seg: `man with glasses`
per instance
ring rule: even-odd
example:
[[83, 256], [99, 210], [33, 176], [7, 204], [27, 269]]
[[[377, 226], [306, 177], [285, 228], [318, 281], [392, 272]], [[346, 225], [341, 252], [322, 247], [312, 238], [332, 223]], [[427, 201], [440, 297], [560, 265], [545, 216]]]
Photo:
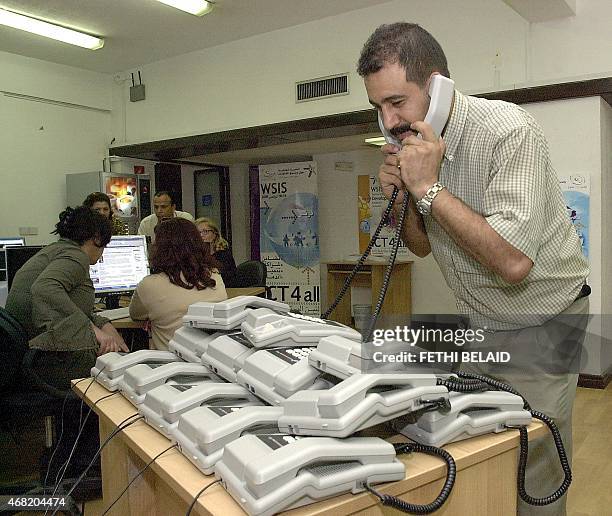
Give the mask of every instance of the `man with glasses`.
[[194, 219], [190, 213], [176, 210], [176, 205], [170, 192], [166, 191], [159, 191], [154, 194], [153, 206], [155, 213], [143, 219], [140, 224], [138, 230], [138, 234], [148, 236], [154, 239], [154, 235], [155, 227], [162, 221], [178, 217], [193, 221]]

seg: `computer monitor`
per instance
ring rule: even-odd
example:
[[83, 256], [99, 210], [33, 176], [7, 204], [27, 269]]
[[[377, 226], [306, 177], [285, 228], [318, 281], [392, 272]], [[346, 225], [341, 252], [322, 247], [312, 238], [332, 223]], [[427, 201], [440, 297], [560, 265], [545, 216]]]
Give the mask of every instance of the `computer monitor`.
[[145, 235], [127, 235], [125, 236], [113, 236], [106, 247], [100, 260], [94, 265], [90, 265], [90, 274], [96, 294], [103, 294], [127, 292], [133, 291], [141, 280], [149, 274], [148, 256]]
[[0, 248], [3, 248], [7, 246], [25, 246], [25, 238], [23, 237], [0, 237]]
[[6, 272], [9, 292], [11, 287], [14, 277], [17, 272], [26, 262], [43, 248], [43, 246], [27, 246], [20, 245], [16, 246], [9, 246], [4, 248], [6, 256]]

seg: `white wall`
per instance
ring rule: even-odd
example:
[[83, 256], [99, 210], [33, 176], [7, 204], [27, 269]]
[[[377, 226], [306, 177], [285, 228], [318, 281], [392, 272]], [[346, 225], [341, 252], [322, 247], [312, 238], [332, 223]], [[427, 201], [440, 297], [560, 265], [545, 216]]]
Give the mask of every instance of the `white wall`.
[[[111, 103], [110, 77], [100, 74], [0, 52], [0, 91], [18, 95], [25, 95], [74, 104], [74, 107], [18, 98], [0, 93], [0, 175], [2, 179], [2, 189], [0, 195], [0, 236], [17, 235], [19, 227], [36, 227], [39, 235], [26, 236], [27, 243], [35, 244], [52, 242], [56, 237], [49, 234], [54, 228], [59, 213], [66, 205], [65, 174], [100, 170], [109, 143], [111, 116], [108, 110]], [[96, 108], [89, 109], [78, 105]]]
[[109, 75], [57, 64], [0, 51], [0, 90], [32, 96], [108, 110], [112, 105], [112, 91], [111, 86], [112, 80]]
[[612, 281], [612, 223], [612, 208], [609, 201], [612, 197], [612, 107], [602, 100], [600, 104], [601, 112], [601, 142], [602, 172], [601, 194], [602, 198], [601, 208], [602, 212], [602, 270], [600, 287], [602, 292], [601, 297], [602, 301], [601, 344], [601, 350], [600, 369], [593, 374], [612, 374], [612, 292], [610, 288]]
[[[128, 82], [116, 86], [113, 96], [113, 134], [118, 140], [133, 143], [192, 134], [198, 134], [369, 108], [361, 78], [355, 73], [355, 64], [365, 39], [379, 24], [402, 20], [416, 21], [432, 32], [445, 48], [452, 74], [459, 88], [469, 92], [498, 90], [527, 82], [559, 82], [570, 77], [612, 74], [612, 42], [607, 21], [612, 18], [612, 3], [607, 0], [583, 0], [578, 3], [577, 16], [560, 21], [530, 24], [500, 0], [431, 0], [427, 2], [396, 1], [260, 35], [139, 67], [147, 90], [147, 100], [131, 104], [127, 99]], [[342, 72], [350, 72], [350, 95], [299, 104], [294, 103], [294, 82]]]
[[612, 3], [608, 0], [576, 0], [576, 16], [537, 24], [532, 24], [527, 38], [530, 64], [527, 79], [542, 82], [558, 82], [558, 79], [586, 76], [591, 77], [612, 75], [612, 39], [610, 35], [610, 21], [612, 17]]
[[[602, 258], [601, 283], [601, 297], [602, 307], [607, 308], [601, 313], [608, 313], [612, 314], [612, 310], [607, 310], [612, 304], [612, 289], [603, 287], [612, 285], [612, 222], [612, 206], [610, 202], [612, 198], [612, 107], [601, 99], [600, 101], [601, 123], [601, 148], [600, 153], [602, 157], [601, 208], [601, 219], [602, 223], [601, 236], [601, 254]], [[612, 336], [612, 331], [605, 333]]]

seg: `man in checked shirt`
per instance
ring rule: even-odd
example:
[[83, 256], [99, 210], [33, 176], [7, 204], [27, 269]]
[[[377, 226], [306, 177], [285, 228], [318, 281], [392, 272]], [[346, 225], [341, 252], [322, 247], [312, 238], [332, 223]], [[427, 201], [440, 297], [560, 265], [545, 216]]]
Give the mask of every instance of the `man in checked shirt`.
[[[576, 357], [583, 342], [589, 307], [586, 280], [589, 270], [578, 237], [568, 217], [556, 174], [550, 163], [547, 143], [540, 127], [528, 113], [516, 105], [466, 96], [455, 90], [451, 110], [440, 139], [424, 120], [429, 107], [428, 87], [434, 73], [450, 77], [444, 52], [436, 40], [417, 24], [399, 23], [380, 26], [365, 43], [358, 64], [358, 73], [363, 77], [370, 102], [378, 110], [384, 126], [401, 144], [401, 148], [387, 143], [382, 149], [385, 159], [379, 170], [379, 181], [387, 198], [396, 186], [400, 191], [394, 207], [397, 215], [405, 194], [412, 197], [402, 229], [403, 242], [420, 258], [432, 253], [455, 296], [458, 312], [467, 317], [472, 327], [485, 330], [485, 342], [471, 348], [511, 352], [510, 364], [464, 364], [461, 369], [485, 374], [511, 384], [525, 397], [532, 407], [552, 417], [559, 428], [571, 462], [571, 419], [578, 374], [576, 363], [560, 359]], [[549, 496], [564, 480], [553, 441], [549, 436], [530, 443], [526, 482], [527, 493], [535, 497]], [[565, 514], [566, 496], [547, 506], [535, 507], [518, 500], [518, 514]]]

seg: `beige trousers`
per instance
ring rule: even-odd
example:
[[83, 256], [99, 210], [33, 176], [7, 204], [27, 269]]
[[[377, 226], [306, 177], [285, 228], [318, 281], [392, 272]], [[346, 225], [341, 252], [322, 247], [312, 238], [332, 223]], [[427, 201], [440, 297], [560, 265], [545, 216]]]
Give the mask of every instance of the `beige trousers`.
[[[509, 364], [461, 364], [462, 371], [487, 375], [511, 385], [524, 396], [533, 409], [540, 411], [552, 418], [559, 429], [570, 464], [572, 455], [572, 411], [577, 385], [579, 360], [573, 362], [570, 370], [564, 366], [568, 361], [559, 360], [560, 355], [566, 356], [578, 351], [583, 345], [589, 307], [588, 297], [576, 301], [564, 312], [542, 326], [487, 334], [487, 339], [480, 345], [470, 346], [470, 350], [477, 350], [481, 347], [488, 350], [507, 351], [511, 353], [512, 358]], [[538, 498], [548, 496], [559, 487], [564, 477], [552, 437], [549, 433], [543, 437], [530, 442], [525, 485], [528, 495]], [[564, 516], [566, 512], [566, 495], [559, 500], [547, 506], [530, 506], [519, 497], [517, 504], [517, 514], [524, 516]]]

